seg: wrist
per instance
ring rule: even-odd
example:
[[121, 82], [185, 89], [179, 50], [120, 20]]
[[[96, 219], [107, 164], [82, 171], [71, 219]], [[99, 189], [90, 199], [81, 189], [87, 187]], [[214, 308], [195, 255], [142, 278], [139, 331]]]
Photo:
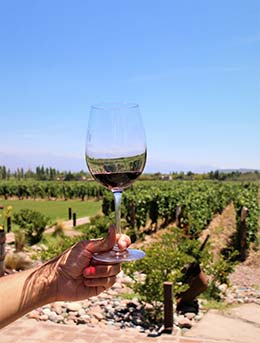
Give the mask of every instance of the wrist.
[[50, 261], [40, 267], [39, 273], [41, 280], [40, 286], [41, 298], [43, 303], [42, 305], [57, 301], [57, 268], [56, 264], [51, 261]]
[[33, 307], [33, 309], [46, 304], [56, 301], [56, 273], [54, 268], [51, 263], [47, 263], [43, 265], [29, 270], [28, 269], [28, 274], [25, 285], [24, 290], [24, 294], [23, 298], [25, 307], [29, 305]]

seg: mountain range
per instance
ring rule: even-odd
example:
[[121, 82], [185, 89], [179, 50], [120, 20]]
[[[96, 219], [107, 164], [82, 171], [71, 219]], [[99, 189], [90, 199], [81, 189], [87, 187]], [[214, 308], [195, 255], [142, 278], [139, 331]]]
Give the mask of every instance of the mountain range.
[[[72, 156], [56, 155], [52, 153], [28, 153], [21, 155], [17, 153], [10, 153], [0, 152], [0, 165], [4, 165], [12, 171], [16, 170], [18, 168], [22, 168], [25, 170], [29, 169], [34, 170], [38, 166], [42, 166], [56, 168], [57, 170], [64, 171], [64, 170], [68, 171], [77, 172], [81, 170], [87, 170], [86, 163], [85, 165], [84, 154], [82, 157], [78, 156]], [[210, 171], [220, 169], [215, 166], [209, 165], [199, 165], [179, 163], [171, 161], [161, 161], [154, 159], [149, 159], [149, 156], [147, 162], [144, 172], [149, 173], [154, 173], [158, 172], [162, 173], [181, 172], [186, 172], [191, 171], [195, 173], [205, 173]], [[235, 169], [229, 169], [225, 171], [231, 171]], [[242, 169], [247, 171], [250, 169]]]

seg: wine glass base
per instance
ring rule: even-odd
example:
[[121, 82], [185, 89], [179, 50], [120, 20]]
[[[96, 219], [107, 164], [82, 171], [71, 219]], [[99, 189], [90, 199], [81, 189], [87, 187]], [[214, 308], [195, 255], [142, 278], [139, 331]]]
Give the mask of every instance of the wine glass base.
[[111, 263], [116, 263], [127, 262], [137, 260], [142, 258], [145, 257], [145, 253], [143, 251], [135, 249], [127, 249], [124, 251], [119, 251], [112, 250], [107, 252], [99, 253], [94, 253], [93, 255], [93, 259], [100, 262]]

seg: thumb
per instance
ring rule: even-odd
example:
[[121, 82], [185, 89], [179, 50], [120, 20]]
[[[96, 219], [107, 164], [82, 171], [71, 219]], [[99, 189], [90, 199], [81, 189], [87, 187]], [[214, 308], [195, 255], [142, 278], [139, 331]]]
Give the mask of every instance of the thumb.
[[87, 248], [89, 252], [93, 253], [91, 254], [96, 253], [103, 252], [111, 250], [115, 244], [116, 240], [116, 227], [115, 225], [111, 225], [108, 232], [108, 235], [104, 238], [100, 240], [96, 240], [90, 241]]

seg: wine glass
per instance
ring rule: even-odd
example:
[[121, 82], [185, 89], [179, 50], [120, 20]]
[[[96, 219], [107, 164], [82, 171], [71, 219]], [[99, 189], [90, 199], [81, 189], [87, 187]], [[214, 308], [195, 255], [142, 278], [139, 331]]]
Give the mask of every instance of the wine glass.
[[[87, 132], [86, 145], [86, 162], [91, 175], [100, 183], [113, 192], [115, 205], [116, 221], [116, 227], [117, 233], [121, 234], [120, 217], [120, 209], [121, 205], [122, 191], [131, 185], [141, 174], [145, 166], [147, 150], [145, 134], [138, 104], [128, 103], [104, 103], [91, 106]], [[145, 253], [142, 250], [128, 249], [121, 251], [116, 244], [111, 251], [102, 253], [96, 253], [93, 258], [99, 261], [111, 263], [136, 260], [144, 257]]]

